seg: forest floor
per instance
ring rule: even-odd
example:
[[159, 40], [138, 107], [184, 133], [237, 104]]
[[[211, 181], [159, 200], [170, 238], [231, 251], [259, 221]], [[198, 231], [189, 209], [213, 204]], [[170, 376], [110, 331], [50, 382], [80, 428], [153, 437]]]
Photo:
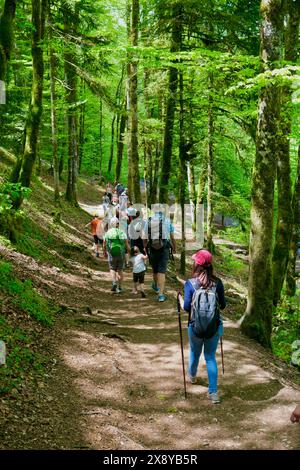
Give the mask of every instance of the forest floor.
[[[241, 334], [234, 312], [239, 303], [238, 296], [225, 312], [224, 339], [225, 375], [222, 374], [220, 355], [218, 351], [220, 404], [212, 405], [207, 397], [207, 378], [203, 357], [199, 369], [199, 379], [196, 385], [187, 384], [188, 397], [184, 399], [181, 359], [175, 298], [178, 287], [174, 271], [169, 273], [167, 289], [168, 301], [159, 304], [150, 288], [150, 269], [146, 274], [147, 299], [131, 294], [132, 284], [130, 271], [126, 270], [123, 295], [112, 294], [107, 260], [93, 257], [91, 238], [83, 226], [84, 215], [63, 221], [73, 233], [73, 242], [84, 248], [75, 256], [57, 253], [58, 259], [65, 257], [65, 269], [36, 260], [0, 244], [0, 257], [13, 263], [16, 276], [32, 279], [37, 289], [62, 308], [53, 328], [45, 330], [40, 346], [51, 359], [45, 374], [40, 375], [24, 392], [17, 392], [0, 400], [0, 449], [7, 449], [193, 449], [300, 449], [300, 426], [289, 422], [291, 412], [300, 400], [300, 380], [298, 371], [275, 358], [272, 354]], [[235, 279], [220, 272], [228, 290], [244, 292], [245, 288]], [[188, 359], [188, 338], [184, 327], [186, 368]]]

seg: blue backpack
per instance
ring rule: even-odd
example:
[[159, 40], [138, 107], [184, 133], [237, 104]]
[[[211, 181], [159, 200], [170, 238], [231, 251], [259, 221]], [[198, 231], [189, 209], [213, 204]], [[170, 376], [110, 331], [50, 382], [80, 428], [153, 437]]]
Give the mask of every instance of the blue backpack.
[[215, 285], [207, 289], [202, 288], [197, 279], [191, 279], [190, 281], [195, 290], [193, 295], [191, 308], [190, 323], [192, 326], [193, 333], [198, 337], [204, 339], [210, 339], [217, 333], [220, 323], [220, 311], [218, 297], [216, 290], [216, 285]]

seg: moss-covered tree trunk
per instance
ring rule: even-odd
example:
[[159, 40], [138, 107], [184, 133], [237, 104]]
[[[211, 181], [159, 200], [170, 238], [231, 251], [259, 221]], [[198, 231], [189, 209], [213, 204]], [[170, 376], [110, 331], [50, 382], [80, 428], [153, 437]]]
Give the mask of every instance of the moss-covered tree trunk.
[[289, 255], [289, 260], [286, 279], [286, 291], [288, 296], [294, 296], [296, 292], [296, 281], [297, 277], [296, 272], [296, 265], [297, 255], [298, 243], [300, 239], [300, 146], [299, 144], [298, 153], [298, 165], [296, 178], [293, 196], [293, 201], [292, 205], [293, 211], [293, 222], [291, 242], [290, 246]]
[[[168, 92], [165, 121], [164, 136], [161, 173], [159, 193], [159, 198], [161, 203], [168, 203], [168, 194], [169, 190], [168, 185], [171, 173], [172, 167], [173, 134], [175, 113], [176, 109], [178, 81], [178, 70], [174, 67], [170, 67], [169, 71]], [[180, 50], [182, 31], [182, 5], [178, 3], [174, 3], [173, 7], [172, 24], [171, 52], [176, 52]]]
[[[23, 153], [16, 166], [13, 179], [21, 183], [22, 186], [29, 188], [34, 165], [36, 161], [39, 132], [42, 113], [42, 99], [44, 71], [43, 48], [42, 42], [44, 38], [45, 22], [47, 11], [47, 0], [32, 0], [32, 24], [33, 28], [32, 35], [32, 65], [33, 69], [32, 84], [31, 99], [25, 127], [24, 138], [24, 148]], [[21, 205], [22, 201], [21, 199], [16, 202], [16, 208]]]
[[180, 204], [181, 210], [181, 240], [180, 265], [180, 273], [185, 276], [186, 270], [186, 248], [185, 225], [185, 205], [186, 191], [187, 169], [187, 160], [185, 140], [184, 115], [184, 91], [183, 72], [179, 71], [179, 102], [180, 106], [179, 117], [179, 157], [180, 171], [179, 176], [178, 195], [178, 199]]
[[100, 183], [103, 177], [103, 158], [104, 154], [103, 149], [103, 103], [101, 98], [100, 97], [99, 104], [99, 161], [100, 159], [99, 168], [99, 173]]
[[[130, 165], [131, 165], [129, 177], [131, 180], [131, 197], [135, 203], [141, 203], [141, 197], [140, 181], [139, 166], [138, 135], [138, 66], [137, 59], [131, 55], [129, 65], [129, 113], [128, 117], [129, 121], [129, 140], [128, 142], [130, 150]], [[138, 46], [139, 27], [140, 9], [139, 0], [132, 0], [131, 9], [131, 22], [130, 45], [134, 47]]]
[[[276, 83], [272, 82], [263, 88], [260, 93], [258, 109], [258, 124], [256, 140], [256, 154], [252, 178], [252, 200], [250, 246], [250, 264], [248, 290], [248, 299], [247, 308], [241, 324], [243, 331], [249, 336], [267, 347], [271, 346], [272, 315], [273, 305], [272, 260], [272, 246], [274, 207], [274, 189], [276, 173], [278, 123], [280, 119], [280, 88]], [[283, 2], [276, 0], [262, 0], [261, 5], [262, 22], [261, 29], [261, 58], [264, 71], [272, 69], [275, 62], [281, 59], [282, 44], [281, 37], [283, 21]]]
[[[74, 66], [76, 63], [76, 57], [73, 44], [69, 42], [66, 44], [65, 59], [65, 72], [66, 90], [67, 114], [68, 136], [68, 175], [66, 191], [66, 200], [70, 203], [76, 206], [78, 205], [77, 198], [78, 157], [78, 126], [77, 103], [77, 79], [76, 70]], [[71, 10], [69, 5], [65, 2], [64, 7], [64, 16], [65, 22], [64, 27], [66, 35], [76, 35], [76, 26], [78, 19], [78, 15]]]
[[[56, 85], [57, 65], [57, 61], [52, 43], [53, 39], [51, 24], [48, 28], [49, 34], [48, 33], [50, 45], [49, 51], [50, 67], [50, 81], [51, 103], [51, 126], [53, 158], [53, 167], [54, 189], [54, 200], [57, 205], [60, 197], [59, 186], [59, 167], [58, 148], [57, 125], [57, 98]], [[49, 21], [52, 22], [50, 5], [49, 4]]]
[[[281, 87], [281, 113], [280, 132], [278, 136], [278, 151], [277, 174], [278, 196], [278, 213], [275, 244], [273, 255], [273, 289], [274, 287], [273, 302], [276, 307], [280, 299], [288, 264], [290, 243], [291, 239], [293, 220], [291, 175], [290, 160], [290, 137], [292, 121], [291, 103], [292, 101], [292, 91], [289, 85]], [[288, 15], [287, 24], [285, 32], [285, 60], [296, 63], [298, 55], [297, 44], [299, 37], [300, 7], [300, 0], [294, 1], [289, 0], [287, 3], [287, 11]]]
[[5, 0], [3, 11], [0, 20], [0, 81], [5, 82], [6, 78], [7, 70], [7, 66], [13, 46], [14, 32], [14, 24], [16, 9], [17, 0]]
[[208, 132], [207, 155], [207, 246], [208, 250], [212, 252], [214, 251], [213, 236], [213, 225], [214, 217], [213, 202], [214, 180], [214, 122], [213, 99], [212, 93], [213, 91], [213, 81], [212, 76], [213, 75], [209, 74], [209, 90], [208, 117]]
[[[86, 105], [84, 101], [80, 107], [79, 126], [79, 146], [78, 167], [78, 171], [80, 174], [81, 170], [84, 157], [84, 151], [85, 131], [86, 131], [85, 126]], [[84, 95], [85, 88], [85, 85], [82, 79], [81, 90]]]
[[124, 143], [127, 115], [125, 108], [124, 111], [121, 116], [120, 121], [118, 136], [117, 149], [117, 158], [116, 162], [115, 179], [118, 181], [120, 178], [121, 173], [123, 156], [124, 148]]

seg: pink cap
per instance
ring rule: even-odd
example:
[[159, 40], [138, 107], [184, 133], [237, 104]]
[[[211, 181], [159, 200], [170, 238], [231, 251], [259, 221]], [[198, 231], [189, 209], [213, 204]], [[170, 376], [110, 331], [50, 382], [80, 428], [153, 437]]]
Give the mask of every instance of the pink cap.
[[212, 254], [207, 250], [203, 250], [205, 249], [198, 251], [197, 253], [192, 256], [192, 258], [197, 265], [210, 265], [212, 262]]

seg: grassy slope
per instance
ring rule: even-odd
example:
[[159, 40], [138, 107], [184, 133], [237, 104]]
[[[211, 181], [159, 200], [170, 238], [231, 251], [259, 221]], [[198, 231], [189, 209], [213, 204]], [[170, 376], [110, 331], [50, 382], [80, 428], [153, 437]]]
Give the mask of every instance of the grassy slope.
[[[65, 272], [72, 272], [72, 262], [87, 262], [93, 265], [93, 259], [86, 251], [86, 246], [81, 243], [83, 238], [88, 244], [90, 240], [88, 232], [83, 226], [89, 221], [89, 216], [79, 208], [71, 207], [61, 197], [61, 223], [55, 223], [56, 212], [53, 208], [53, 191], [51, 187], [51, 179], [47, 173], [34, 181], [30, 199], [24, 203], [24, 222], [19, 231], [15, 246], [3, 237], [0, 237], [0, 313], [0, 339], [5, 341], [7, 349], [7, 362], [6, 367], [0, 367], [0, 395], [14, 394], [26, 388], [26, 383], [32, 379], [38, 380], [40, 374], [44, 374], [49, 360], [41, 351], [47, 349], [47, 330], [60, 310], [59, 306], [53, 305], [53, 301], [43, 287], [37, 286], [35, 280], [25, 279], [17, 261], [11, 262], [6, 259], [5, 252], [18, 252], [27, 256], [39, 265], [54, 267]], [[80, 181], [79, 186], [81, 197], [91, 203], [98, 203], [101, 195], [101, 190], [85, 181]], [[12, 158], [2, 159], [1, 174], [9, 174]]]

